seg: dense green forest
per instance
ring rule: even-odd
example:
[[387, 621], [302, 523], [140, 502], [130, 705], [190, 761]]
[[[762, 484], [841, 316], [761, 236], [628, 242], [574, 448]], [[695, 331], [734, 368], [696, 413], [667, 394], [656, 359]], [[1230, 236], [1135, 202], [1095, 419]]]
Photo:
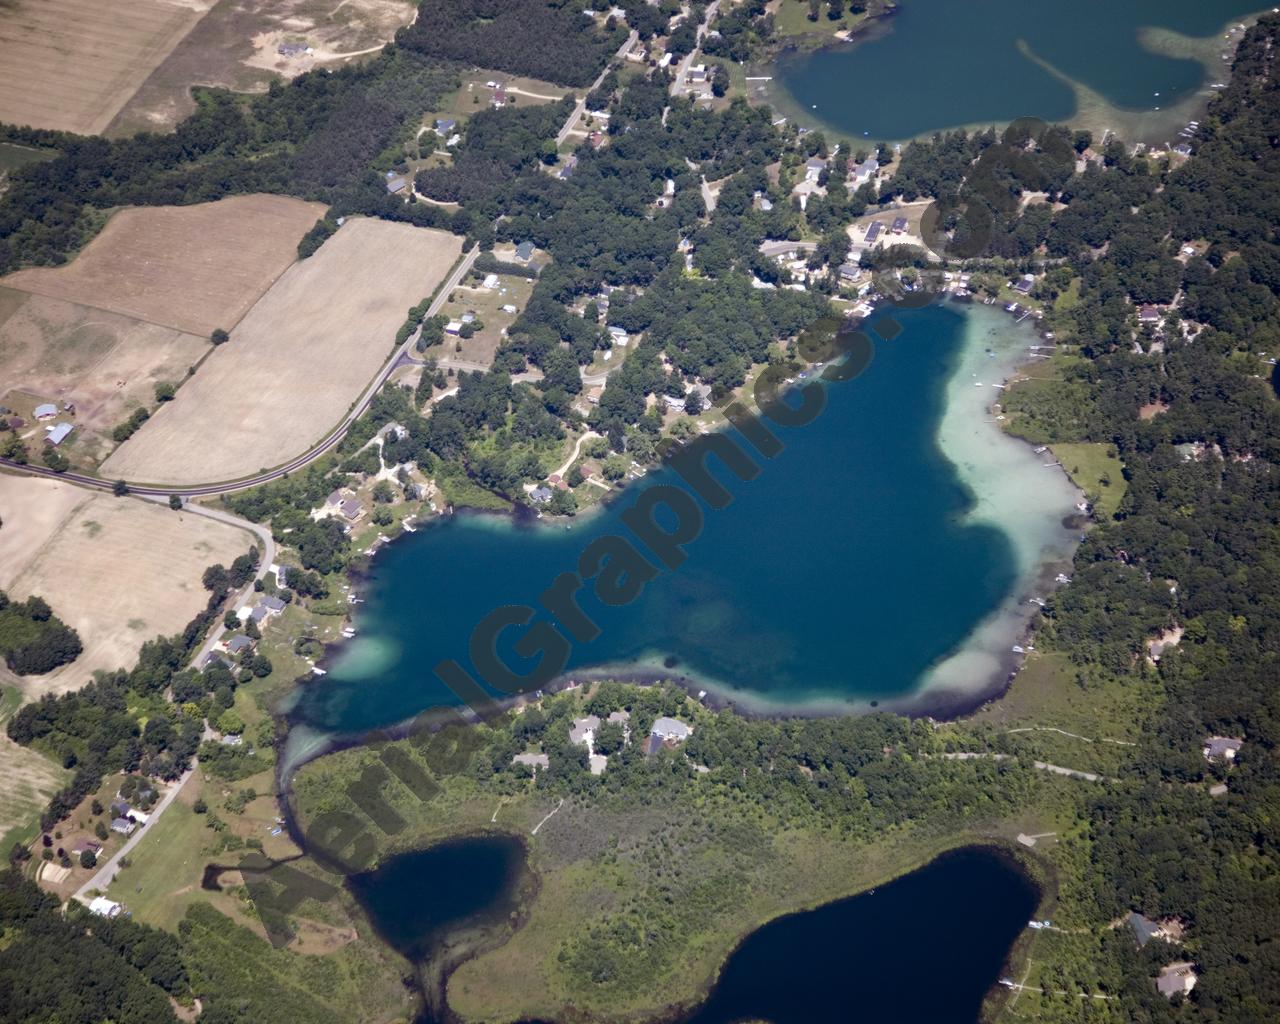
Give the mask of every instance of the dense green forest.
[[0, 591], [0, 652], [9, 668], [18, 675], [37, 675], [46, 673], [63, 664], [73, 661], [84, 650], [78, 634], [54, 615], [48, 603], [38, 596], [33, 596], [22, 602], [12, 601], [4, 591]]
[[179, 949], [168, 934], [121, 918], [110, 920], [92, 916], [74, 903], [64, 917], [57, 900], [13, 869], [0, 872], [0, 1011], [0, 1021], [10, 1024], [67, 1024], [110, 1020], [119, 1024], [154, 1024], [177, 1021], [169, 997], [190, 998], [190, 983]]
[[416, 21], [397, 35], [397, 44], [424, 55], [542, 79], [567, 86], [583, 87], [590, 84], [627, 37], [627, 28], [615, 19], [609, 19], [602, 28], [582, 11], [591, 5], [575, 0], [431, 0], [421, 5]]

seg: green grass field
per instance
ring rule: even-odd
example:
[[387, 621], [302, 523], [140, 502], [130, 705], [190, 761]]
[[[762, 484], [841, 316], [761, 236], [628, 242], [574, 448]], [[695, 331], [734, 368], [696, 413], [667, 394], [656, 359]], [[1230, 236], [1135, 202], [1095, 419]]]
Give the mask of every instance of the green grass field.
[[1119, 508], [1127, 488], [1127, 482], [1123, 474], [1124, 467], [1113, 445], [1102, 443], [1056, 443], [1050, 446], [1053, 453], [1078, 487], [1095, 501], [1098, 517], [1103, 520], [1110, 519]]
[[146, 827], [146, 833], [130, 855], [131, 865], [120, 870], [106, 891], [109, 898], [125, 904], [137, 921], [173, 931], [191, 903], [207, 900], [208, 896], [199, 886], [212, 831], [206, 828], [206, 817], [196, 814], [180, 795], [156, 822]]

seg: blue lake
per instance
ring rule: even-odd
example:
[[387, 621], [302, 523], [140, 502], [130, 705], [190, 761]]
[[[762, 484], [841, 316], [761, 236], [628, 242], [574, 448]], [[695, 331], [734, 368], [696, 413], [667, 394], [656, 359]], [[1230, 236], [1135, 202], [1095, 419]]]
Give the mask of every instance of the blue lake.
[[[938, 433], [958, 363], [975, 354], [965, 312], [936, 306], [897, 314], [905, 330], [893, 341], [880, 343], [869, 369], [855, 381], [827, 386], [827, 410], [806, 427], [778, 431], [786, 448], [750, 482], [731, 482], [732, 503], [722, 511], [707, 509], [703, 533], [687, 546], [688, 561], [675, 572], [662, 571], [628, 607], [607, 608], [582, 591], [582, 607], [603, 629], [596, 641], [575, 645], [568, 669], [641, 665], [727, 688], [734, 699], [783, 709], [815, 701], [866, 703], [910, 697], [930, 667], [959, 648], [977, 625], [1007, 599], [1025, 566], [1005, 530], [970, 516], [976, 497], [939, 446]], [[558, 574], [575, 568], [584, 547], [606, 533], [628, 534], [618, 515], [636, 499], [629, 489], [612, 508], [570, 523], [517, 525], [494, 516], [457, 515], [388, 546], [373, 560], [357, 622], [359, 637], [321, 677], [300, 688], [292, 720], [325, 733], [351, 733], [404, 720], [422, 709], [457, 701], [431, 671], [445, 657], [468, 665], [468, 638], [481, 618], [503, 605], [533, 604]], [[529, 666], [511, 648], [524, 629], [507, 629], [500, 647], [513, 667]], [[666, 468], [632, 486], [680, 481]], [[993, 474], [1022, 492], [1013, 469]], [[968, 679], [969, 687], [990, 688], [990, 679]], [[1044, 473], [1027, 449], [1033, 472]], [[1048, 528], [1061, 529], [1053, 512]]]
[[[784, 111], [832, 128], [852, 139], [901, 140], [956, 126], [1005, 123], [1025, 115], [1051, 121], [1083, 121], [1120, 130], [1128, 138], [1138, 138], [1166, 125], [1158, 112], [1174, 110], [1227, 73], [1218, 46], [1199, 47], [1167, 34], [1153, 44], [1149, 30], [1163, 30], [1194, 39], [1212, 36], [1230, 22], [1257, 10], [1256, 0], [1083, 0], [1066, 5], [1048, 0], [901, 0], [896, 13], [876, 23], [854, 42], [814, 51], [785, 53], [772, 72], [781, 88], [775, 99]], [[1075, 83], [1089, 91], [1094, 109], [1080, 110]], [[1124, 119], [1125, 111], [1143, 113], [1143, 119]]]

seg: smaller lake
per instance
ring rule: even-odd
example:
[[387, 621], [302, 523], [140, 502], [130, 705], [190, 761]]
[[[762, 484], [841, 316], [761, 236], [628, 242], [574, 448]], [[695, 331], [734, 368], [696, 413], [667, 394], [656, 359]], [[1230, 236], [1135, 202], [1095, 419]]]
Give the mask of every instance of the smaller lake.
[[468, 927], [496, 922], [513, 911], [524, 862], [524, 849], [519, 840], [506, 836], [488, 836], [460, 839], [391, 857], [376, 869], [348, 877], [350, 889], [365, 910], [381, 938], [414, 963], [426, 958], [446, 932], [464, 924]]
[[783, 112], [807, 122], [817, 121], [851, 139], [872, 142], [902, 140], [953, 127], [1006, 123], [1023, 116], [1070, 122], [1100, 131], [1109, 126], [1131, 140], [1172, 137], [1211, 83], [1225, 79], [1230, 69], [1220, 54], [1235, 47], [1218, 33], [1225, 25], [1257, 9], [1256, 0], [1083, 0], [1067, 6], [1053, 0], [976, 0], [962, 5], [951, 0], [901, 0], [896, 14], [873, 25], [858, 41], [813, 52], [785, 54], [771, 73], [782, 88], [769, 97]]
[[865, 894], [771, 922], [749, 936], [728, 960], [708, 1000], [682, 1024], [736, 1024], [745, 1020], [784, 1024], [809, 1024], [819, 1021], [891, 1021], [895, 1024], [975, 1024], [985, 995], [996, 984], [1010, 948], [1037, 908], [1039, 897], [1036, 888], [1007, 855], [990, 848], [971, 847], [945, 854], [925, 867]]

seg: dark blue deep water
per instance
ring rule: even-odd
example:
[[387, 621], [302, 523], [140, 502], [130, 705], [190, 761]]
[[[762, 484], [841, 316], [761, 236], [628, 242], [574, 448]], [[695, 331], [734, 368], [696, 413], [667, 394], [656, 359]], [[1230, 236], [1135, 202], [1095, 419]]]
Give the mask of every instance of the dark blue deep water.
[[783, 1024], [892, 1021], [896, 1024], [975, 1024], [984, 996], [995, 985], [1011, 945], [1035, 912], [1039, 897], [1034, 885], [1003, 855], [984, 848], [965, 848], [945, 855], [927, 866], [869, 893], [772, 922], [749, 936], [727, 962], [708, 1000], [684, 1024], [731, 1024], [746, 1020]]
[[[961, 348], [966, 318], [950, 308], [934, 307], [898, 313], [904, 331], [892, 341], [879, 343], [870, 367], [856, 380], [827, 387], [828, 408], [811, 425], [778, 432], [786, 451], [764, 464], [756, 480], [731, 483], [732, 502], [725, 510], [706, 510], [703, 534], [687, 546], [688, 561], [676, 571], [663, 571], [628, 607], [606, 608], [584, 591], [583, 607], [604, 630], [594, 642], [575, 645], [569, 669], [634, 663], [643, 658], [704, 679], [721, 680], [778, 704], [821, 697], [870, 699], [909, 695], [929, 667], [953, 651], [1010, 590], [1016, 578], [1015, 553], [1000, 529], [963, 521], [972, 497], [935, 442], [947, 382]], [[468, 664], [468, 638], [481, 618], [502, 605], [533, 604], [559, 573], [574, 569], [588, 542], [607, 533], [629, 534], [619, 517], [643, 486], [679, 480], [665, 469], [636, 484], [613, 508], [571, 524], [514, 526], [492, 516], [458, 515], [389, 546], [373, 560], [353, 650], [301, 691], [293, 719], [328, 732], [351, 733], [404, 720], [426, 707], [457, 702], [430, 671], [444, 657]], [[503, 646], [513, 666], [528, 666], [510, 648], [524, 630], [508, 629]]]
[[518, 840], [501, 835], [454, 840], [425, 849], [396, 855], [373, 870], [348, 877], [348, 885], [369, 916], [382, 939], [410, 960], [421, 960], [441, 936], [460, 926], [486, 922], [505, 915], [513, 908], [518, 882], [524, 863], [524, 849]]

